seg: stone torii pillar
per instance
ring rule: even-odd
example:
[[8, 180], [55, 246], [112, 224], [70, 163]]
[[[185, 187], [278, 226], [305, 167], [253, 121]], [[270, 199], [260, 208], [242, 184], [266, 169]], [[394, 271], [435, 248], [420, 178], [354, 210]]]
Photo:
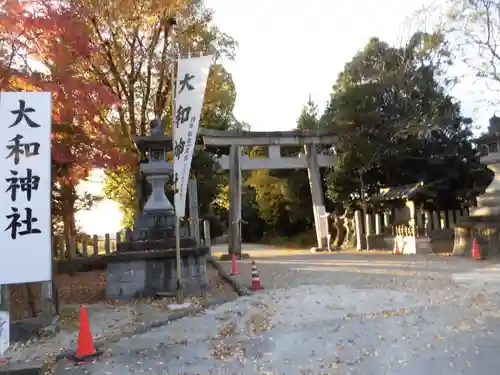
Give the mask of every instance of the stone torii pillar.
[[241, 166], [241, 145], [230, 145], [229, 166], [230, 164], [229, 173], [229, 221], [228, 225], [229, 229], [228, 240], [228, 245], [229, 253], [241, 254], [241, 215], [242, 201]]
[[[320, 172], [320, 167], [329, 167], [336, 164], [336, 155], [329, 153], [318, 153], [315, 146], [332, 146], [336, 140], [336, 134], [327, 131], [317, 130], [300, 130], [277, 132], [229, 131], [223, 131], [201, 128], [200, 132], [203, 137], [205, 146], [229, 146], [230, 152], [229, 157], [223, 156], [217, 160], [223, 170], [229, 170], [230, 197], [229, 220], [229, 253], [241, 254], [241, 225], [242, 221], [241, 214], [241, 170], [278, 169], [308, 169], [318, 245], [314, 250], [327, 248], [328, 226], [327, 215], [325, 207]], [[268, 157], [251, 158], [247, 155], [241, 155], [241, 146], [262, 146], [268, 149]], [[280, 148], [284, 146], [295, 146], [306, 151], [296, 156], [282, 156]]]
[[304, 148], [307, 156], [308, 172], [311, 192], [314, 218], [315, 222], [318, 248], [323, 249], [328, 248], [328, 226], [327, 215], [324, 201], [321, 177], [320, 174], [320, 169], [318, 163], [318, 157], [316, 147], [314, 144], [306, 144]]

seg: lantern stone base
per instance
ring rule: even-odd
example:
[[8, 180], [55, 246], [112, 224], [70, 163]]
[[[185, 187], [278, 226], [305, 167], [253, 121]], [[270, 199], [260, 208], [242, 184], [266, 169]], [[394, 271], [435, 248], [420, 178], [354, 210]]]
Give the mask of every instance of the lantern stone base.
[[474, 216], [476, 217], [471, 217], [467, 220], [456, 224], [454, 228], [454, 245], [452, 255], [459, 256], [471, 256], [472, 254], [473, 239], [476, 238], [481, 253], [484, 257], [489, 256], [496, 256], [500, 255], [500, 216]]
[[[177, 273], [175, 248], [174, 249], [160, 250], [133, 252], [129, 252], [121, 254], [108, 260], [107, 269], [106, 298], [118, 300], [129, 300], [144, 297], [153, 297], [159, 294], [175, 293], [177, 289]], [[201, 246], [194, 248], [181, 248], [181, 270], [183, 294], [188, 295], [198, 295], [208, 289], [208, 283], [206, 269], [206, 259], [208, 255], [208, 247]]]

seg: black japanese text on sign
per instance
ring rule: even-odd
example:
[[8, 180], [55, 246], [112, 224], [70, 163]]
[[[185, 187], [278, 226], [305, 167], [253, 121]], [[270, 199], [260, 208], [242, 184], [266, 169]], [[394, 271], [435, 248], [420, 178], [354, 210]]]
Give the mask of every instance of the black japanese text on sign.
[[[178, 129], [180, 125], [182, 125], [189, 121], [190, 121], [190, 129], [196, 117], [191, 117], [192, 106], [184, 106], [180, 105], [177, 109], [175, 117], [175, 121], [176, 129]], [[191, 84], [191, 80], [195, 78], [195, 76], [189, 73], [184, 74], [184, 78], [179, 81], [179, 87], [178, 96], [186, 90], [188, 91], [192, 91], [196, 88]], [[174, 150], [174, 155], [177, 160], [179, 160], [183, 154], [187, 155], [188, 146], [186, 147], [186, 140], [182, 137], [180, 137], [179, 140], [176, 140], [173, 146]], [[190, 139], [188, 134], [187, 146], [190, 144]], [[187, 157], [185, 156], [183, 161], [187, 161]]]
[[[183, 124], [190, 120], [190, 118], [192, 107], [190, 106], [185, 106], [180, 105], [176, 112], [175, 119], [175, 124], [177, 129], [180, 127], [178, 126]], [[184, 90], [192, 91], [196, 88], [191, 84], [191, 80], [195, 78], [193, 74], [185, 73], [184, 78], [179, 81], [179, 88], [178, 95], [184, 92]]]
[[31, 168], [27, 168], [23, 171], [16, 168], [20, 162], [22, 158], [27, 158], [39, 156], [40, 144], [37, 142], [32, 142], [26, 141], [21, 133], [30, 128], [38, 128], [41, 126], [30, 118], [30, 114], [35, 113], [35, 109], [28, 106], [24, 100], [19, 100], [19, 107], [9, 111], [15, 116], [8, 128], [19, 128], [15, 137], [9, 140], [6, 146], [7, 154], [6, 159], [11, 160], [13, 165], [10, 171], [10, 177], [5, 178], [7, 185], [6, 193], [11, 204], [11, 213], [5, 216], [9, 224], [5, 229], [14, 241], [19, 236], [31, 234], [40, 234], [41, 230], [37, 228], [35, 224], [38, 220], [35, 216], [31, 207], [26, 207], [20, 208], [14, 205], [20, 194], [25, 194], [26, 201], [31, 202], [33, 191], [37, 191], [40, 181], [40, 177]]
[[[193, 123], [197, 117], [192, 116], [192, 105], [179, 105], [176, 110], [174, 121], [175, 123], [175, 129], [181, 133], [180, 137], [174, 141], [173, 151], [176, 162], [182, 160], [183, 162], [181, 171], [176, 171], [174, 175], [174, 179], [175, 193], [183, 197], [186, 174], [188, 168], [187, 161], [193, 141], [192, 131], [190, 130], [186, 135], [184, 125], [185, 127], [189, 121], [189, 130], [193, 127]], [[192, 81], [196, 76], [190, 73], [185, 73], [182, 79], [180, 79], [178, 84], [177, 101], [187, 92], [195, 90], [195, 87]]]
[[180, 79], [179, 86], [180, 84], [179, 94], [182, 93], [186, 88], [188, 91], [192, 91], [196, 88], [190, 83], [192, 81], [191, 80], [195, 78], [195, 76], [191, 74], [187, 73], [185, 73], [184, 77], [181, 81]]
[[196, 121], [196, 117], [192, 117], [189, 125], [189, 129], [187, 135], [187, 140], [184, 155], [184, 161], [187, 162], [189, 157], [190, 151], [190, 150], [193, 146], [194, 142], [193, 137], [193, 133], [192, 129], [193, 129], [195, 121]]

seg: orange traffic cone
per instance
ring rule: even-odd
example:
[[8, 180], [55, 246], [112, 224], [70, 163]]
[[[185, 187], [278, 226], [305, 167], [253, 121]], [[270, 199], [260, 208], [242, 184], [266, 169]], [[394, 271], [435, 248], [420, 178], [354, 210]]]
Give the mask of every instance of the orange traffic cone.
[[254, 260], [252, 260], [252, 284], [250, 289], [253, 291], [256, 291], [264, 289], [260, 282], [260, 277]]
[[472, 253], [472, 257], [477, 260], [478, 260], [482, 259], [479, 248], [478, 243], [476, 238], [473, 239]]
[[94, 362], [102, 353], [95, 349], [91, 332], [89, 322], [88, 313], [86, 307], [83, 305], [81, 305], [80, 310], [80, 322], [76, 352], [73, 356], [73, 361], [80, 364]]
[[238, 266], [236, 259], [236, 256], [233, 252], [232, 257], [232, 267], [230, 275], [239, 275]]
[[399, 243], [398, 238], [399, 237], [395, 236], [395, 243], [393, 253], [393, 255], [401, 255], [401, 254], [399, 247]]

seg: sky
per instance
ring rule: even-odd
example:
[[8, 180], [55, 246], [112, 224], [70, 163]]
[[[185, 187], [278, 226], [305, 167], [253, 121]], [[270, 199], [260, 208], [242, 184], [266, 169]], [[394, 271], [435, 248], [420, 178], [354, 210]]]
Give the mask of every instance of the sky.
[[[301, 110], [310, 95], [322, 111], [329, 96], [333, 84], [345, 65], [359, 49], [363, 48], [370, 38], [375, 36], [391, 44], [400, 44], [408, 40], [413, 31], [426, 25], [415, 22], [412, 14], [430, 4], [430, 0], [306, 0], [206, 0], [206, 4], [215, 11], [214, 24], [238, 41], [239, 45], [235, 61], [223, 63], [233, 76], [237, 92], [235, 115], [241, 121], [248, 122], [253, 130], [286, 130], [294, 127]], [[454, 93], [464, 98], [470, 97], [467, 89], [459, 86]], [[463, 108], [468, 115], [474, 115], [475, 103], [466, 103]]]
[[[206, 4], [215, 11], [214, 22], [221, 30], [236, 39], [239, 44], [235, 61], [223, 63], [232, 74], [237, 92], [235, 115], [238, 120], [248, 122], [253, 130], [285, 130], [294, 128], [302, 108], [310, 96], [318, 105], [321, 112], [324, 108], [334, 82], [346, 63], [374, 36], [392, 44], [403, 44], [416, 29], [425, 26], [421, 21], [415, 22], [412, 16], [418, 10], [429, 5], [431, 0], [306, 0], [206, 0]], [[79, 213], [80, 222], [87, 232], [95, 234], [118, 231], [121, 216], [117, 205], [112, 202], [105, 201], [89, 212]], [[465, 81], [452, 92], [463, 102], [464, 114], [473, 117], [479, 123], [484, 124], [492, 113], [489, 108], [477, 108], [474, 88]], [[86, 189], [100, 190], [95, 183], [86, 183]], [[90, 180], [99, 180], [100, 176], [96, 173]]]
[[[116, 202], [109, 200], [103, 200], [93, 206], [91, 210], [85, 211], [80, 211], [76, 213], [75, 218], [77, 223], [85, 233], [92, 235], [96, 234], [101, 235], [108, 233], [112, 234], [118, 232], [121, 227], [120, 223], [123, 215], [118, 204]], [[103, 196], [102, 186], [102, 182], [104, 179], [104, 172], [97, 169], [93, 170], [88, 180], [80, 183], [77, 188], [77, 193], [82, 194], [86, 192], [98, 196]]]

